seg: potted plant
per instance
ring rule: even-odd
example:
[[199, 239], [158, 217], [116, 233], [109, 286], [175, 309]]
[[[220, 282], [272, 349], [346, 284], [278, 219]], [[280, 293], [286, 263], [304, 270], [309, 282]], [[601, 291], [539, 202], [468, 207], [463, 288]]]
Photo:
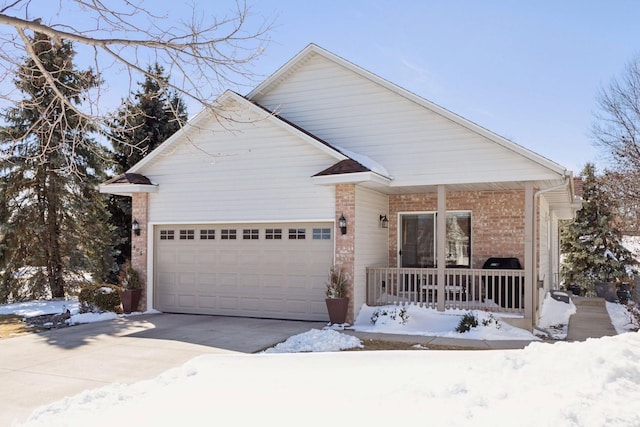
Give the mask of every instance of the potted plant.
[[120, 287], [121, 285], [120, 298], [122, 303], [123, 311], [126, 313], [130, 313], [137, 310], [142, 292], [140, 279], [137, 271], [127, 262], [120, 274]]
[[330, 320], [330, 324], [345, 324], [349, 305], [349, 299], [347, 296], [348, 285], [349, 285], [347, 278], [341, 267], [333, 266], [330, 270], [328, 280], [326, 284], [326, 298], [325, 300]]

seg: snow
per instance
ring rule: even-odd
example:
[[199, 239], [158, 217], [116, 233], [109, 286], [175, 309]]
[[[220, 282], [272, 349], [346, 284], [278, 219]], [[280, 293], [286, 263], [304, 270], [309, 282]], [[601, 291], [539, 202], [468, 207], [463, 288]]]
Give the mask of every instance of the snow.
[[331, 329], [323, 330], [312, 329], [308, 332], [296, 335], [277, 345], [265, 351], [265, 353], [287, 353], [310, 352], [328, 352], [360, 347], [364, 347], [358, 338], [340, 333]]
[[547, 331], [552, 339], [566, 339], [568, 331], [568, 320], [570, 316], [576, 312], [576, 308], [571, 300], [567, 305], [567, 303], [553, 299], [548, 292], [543, 302], [538, 327]]
[[[416, 335], [486, 340], [538, 340], [536, 336], [525, 330], [511, 326], [502, 319], [508, 315], [476, 310], [447, 310], [443, 313], [433, 309], [410, 305], [403, 307], [392, 306], [378, 307], [371, 307], [363, 305], [355, 321], [352, 329], [363, 332]], [[454, 331], [465, 313], [473, 313], [481, 325], [484, 320], [490, 325], [477, 327], [466, 333], [461, 333]], [[404, 322], [398, 312], [404, 308], [409, 319]], [[371, 319], [377, 311], [377, 322], [372, 323]]]
[[[12, 314], [28, 318], [44, 315], [53, 314], [62, 314], [68, 309], [71, 315], [68, 323], [72, 325], [77, 324], [90, 323], [114, 319], [118, 317], [136, 315], [142, 314], [140, 312], [136, 312], [128, 314], [117, 314], [112, 312], [94, 313], [80, 313], [80, 303], [74, 299], [68, 300], [39, 300], [0, 305], [0, 315]], [[104, 288], [110, 291], [110, 288]]]
[[[638, 330], [640, 326], [637, 319], [631, 315], [628, 309], [623, 305], [616, 303], [606, 301], [606, 308], [609, 315], [612, 320], [612, 323], [618, 334], [621, 334], [626, 332]], [[635, 306], [630, 306], [630, 308]]]
[[[495, 426], [640, 426], [640, 333], [633, 332], [575, 343], [557, 342], [552, 344], [534, 341], [522, 350], [462, 351], [406, 351], [338, 352], [334, 349], [360, 345], [355, 339], [330, 328], [314, 330], [292, 337], [274, 348], [296, 353], [274, 354], [270, 351], [253, 355], [210, 355], [198, 357], [153, 379], [128, 385], [115, 384], [81, 393], [37, 409], [22, 426], [111, 426], [124, 420], [133, 425], [198, 425], [207, 424], [305, 426], [400, 424], [404, 422], [419, 422], [434, 426], [490, 425]], [[496, 337], [516, 339], [526, 336], [521, 329], [511, 328], [496, 313], [474, 312], [480, 319], [498, 318], [503, 325], [498, 330], [493, 321], [466, 334], [452, 333], [462, 313], [417, 312], [409, 306], [404, 316], [378, 313], [376, 324], [370, 322], [375, 310], [365, 306], [353, 328], [384, 333], [438, 334], [470, 338]], [[545, 299], [542, 314], [549, 324], [567, 323], [571, 305]], [[622, 321], [614, 314], [611, 322], [621, 325]], [[27, 310], [29, 304], [24, 304], [13, 309]], [[619, 312], [622, 306], [614, 304], [613, 311]]]
[[365, 155], [360, 154], [346, 149], [342, 147], [334, 145], [335, 148], [345, 155], [359, 163], [363, 166], [372, 171], [384, 177], [391, 178], [391, 176], [386, 169], [386, 168], [379, 163]]

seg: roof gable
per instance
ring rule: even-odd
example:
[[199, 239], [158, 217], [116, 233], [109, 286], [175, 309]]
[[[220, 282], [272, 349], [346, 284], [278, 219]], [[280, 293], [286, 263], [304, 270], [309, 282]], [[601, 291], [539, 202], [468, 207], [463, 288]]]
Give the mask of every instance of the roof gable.
[[[408, 101], [417, 105], [435, 115], [474, 134], [504, 151], [512, 153], [544, 170], [540, 175], [551, 174], [562, 177], [566, 176], [568, 172], [564, 167], [536, 153], [498, 135], [442, 107], [412, 93], [314, 44], [310, 44], [293, 58], [248, 94], [247, 98], [253, 101], [262, 102], [270, 97], [273, 92], [280, 90], [284, 93], [290, 93], [293, 89], [285, 90], [281, 88], [286, 85], [310, 63], [318, 58], [336, 65]], [[310, 130], [321, 138], [325, 138], [312, 124], [299, 120], [297, 116], [291, 120]], [[312, 80], [313, 84], [323, 84], [322, 78]], [[333, 143], [345, 146], [341, 141], [329, 140]], [[370, 154], [356, 149], [355, 151], [365, 154]], [[384, 163], [385, 159], [378, 159]], [[286, 112], [288, 119], [290, 113]], [[327, 82], [332, 80], [327, 77]], [[393, 170], [393, 175], [397, 175]]]
[[[265, 108], [256, 103], [252, 102], [232, 91], [227, 91], [216, 100], [216, 108], [214, 113], [205, 109], [199, 113], [183, 127], [130, 169], [129, 173], [136, 173], [142, 171], [157, 159], [167, 155], [177, 145], [188, 142], [192, 134], [210, 127], [206, 122], [220, 123], [228, 120], [229, 126], [238, 119], [232, 117], [234, 108], [245, 108], [258, 115], [257, 124], [262, 120], [267, 120], [290, 132], [309, 144], [340, 161], [349, 157], [335, 147]], [[228, 107], [234, 103], [236, 107]], [[213, 114], [221, 114], [216, 116]]]

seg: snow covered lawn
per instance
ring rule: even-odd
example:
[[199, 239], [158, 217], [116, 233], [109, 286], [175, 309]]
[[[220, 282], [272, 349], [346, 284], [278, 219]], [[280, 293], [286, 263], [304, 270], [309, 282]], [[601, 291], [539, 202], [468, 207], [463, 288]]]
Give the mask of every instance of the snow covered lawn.
[[[278, 346], [287, 354], [227, 355], [201, 356], [156, 378], [129, 385], [115, 384], [68, 397], [34, 411], [24, 426], [110, 426], [123, 423], [142, 425], [277, 425], [281, 426], [372, 425], [418, 422], [434, 426], [490, 425], [495, 426], [639, 426], [640, 419], [640, 333], [635, 332], [578, 343], [532, 343], [523, 350], [338, 352], [332, 350], [360, 346], [359, 340], [331, 329], [310, 331], [291, 338]], [[439, 313], [426, 310], [391, 314], [391, 307], [383, 314], [370, 307], [364, 307], [353, 328], [362, 330], [485, 339], [536, 339], [528, 332], [491, 321], [463, 335], [453, 331], [463, 313]], [[544, 301], [543, 319], [547, 314], [549, 324], [567, 324], [571, 304]], [[491, 319], [490, 313], [477, 312], [479, 320]], [[45, 310], [27, 305], [19, 310]], [[612, 314], [613, 323], [628, 329]], [[0, 313], [11, 309], [3, 306]]]

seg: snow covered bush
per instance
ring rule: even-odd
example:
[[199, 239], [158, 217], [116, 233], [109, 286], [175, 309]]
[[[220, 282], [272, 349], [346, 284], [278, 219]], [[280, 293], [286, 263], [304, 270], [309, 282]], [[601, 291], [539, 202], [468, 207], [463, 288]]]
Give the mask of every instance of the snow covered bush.
[[371, 317], [371, 323], [375, 325], [379, 321], [383, 321], [380, 323], [384, 324], [386, 323], [385, 317], [392, 320], [398, 320], [400, 324], [405, 324], [409, 320], [409, 316], [406, 308], [402, 307], [403, 308], [392, 308], [394, 309], [383, 308], [375, 310]]

